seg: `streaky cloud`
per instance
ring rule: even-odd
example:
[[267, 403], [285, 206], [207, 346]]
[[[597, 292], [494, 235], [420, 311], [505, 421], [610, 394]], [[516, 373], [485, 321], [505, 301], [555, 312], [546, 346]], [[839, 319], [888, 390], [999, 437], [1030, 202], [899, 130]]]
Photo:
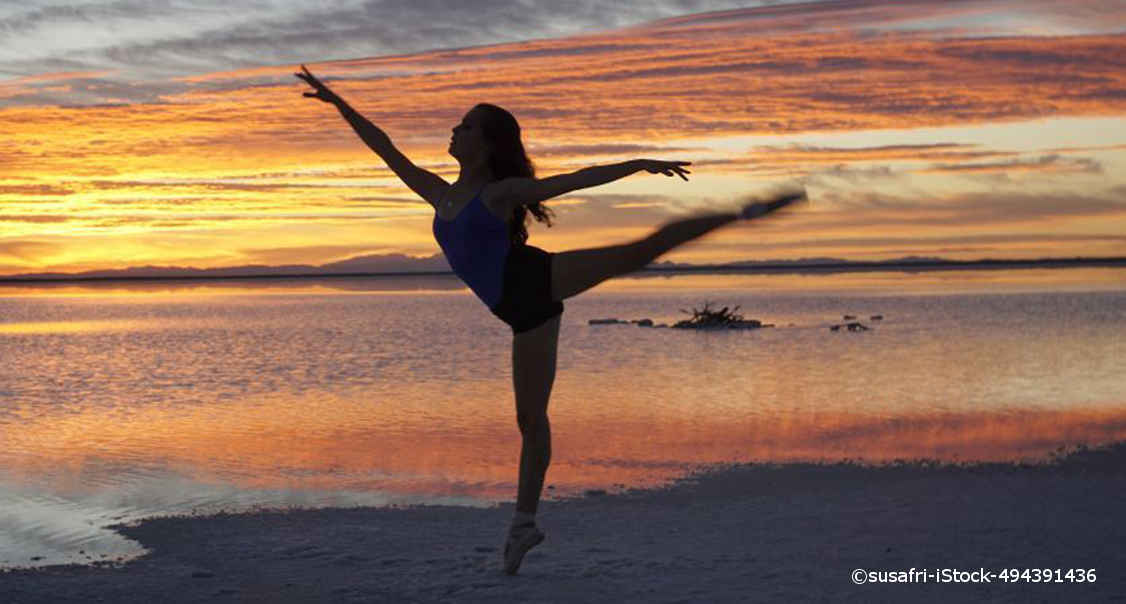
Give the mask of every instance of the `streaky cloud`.
[[979, 163], [947, 164], [934, 165], [918, 171], [936, 173], [1009, 173], [1022, 172], [1053, 173], [1070, 172], [1099, 174], [1104, 170], [1101, 162], [1088, 158], [1067, 158], [1054, 154], [1030, 160], [1015, 159], [1003, 162]]

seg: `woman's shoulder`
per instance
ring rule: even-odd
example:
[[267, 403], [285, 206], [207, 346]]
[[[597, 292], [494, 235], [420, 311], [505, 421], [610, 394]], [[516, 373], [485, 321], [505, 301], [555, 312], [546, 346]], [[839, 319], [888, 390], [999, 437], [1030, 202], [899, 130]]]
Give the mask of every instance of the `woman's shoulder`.
[[488, 205], [504, 210], [506, 215], [510, 214], [520, 202], [521, 194], [528, 185], [534, 182], [535, 178], [521, 177], [510, 177], [492, 181], [482, 190], [482, 200]]
[[483, 190], [483, 194], [487, 194], [493, 197], [502, 197], [509, 196], [522, 185], [525, 181], [531, 181], [532, 179], [521, 177], [508, 177], [506, 178], [493, 180], [488, 183]]
[[506, 221], [511, 216], [516, 204], [514, 200], [516, 189], [519, 185], [519, 178], [514, 177], [490, 181], [481, 191], [481, 201], [498, 217], [504, 216]]

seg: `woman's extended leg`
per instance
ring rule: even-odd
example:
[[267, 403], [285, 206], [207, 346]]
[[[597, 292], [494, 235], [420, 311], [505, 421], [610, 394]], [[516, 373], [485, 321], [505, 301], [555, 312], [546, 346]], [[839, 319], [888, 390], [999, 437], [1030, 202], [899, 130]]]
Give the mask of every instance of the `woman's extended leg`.
[[732, 213], [696, 217], [669, 223], [647, 237], [630, 243], [605, 247], [575, 250], [555, 253], [552, 264], [552, 297], [560, 301], [572, 297], [610, 278], [641, 269], [661, 255], [678, 246], [700, 237], [717, 228], [740, 219], [740, 215]]
[[641, 269], [661, 255], [678, 246], [700, 237], [721, 226], [742, 219], [759, 218], [806, 199], [806, 192], [802, 189], [776, 195], [768, 200], [747, 205], [738, 213], [715, 214], [680, 220], [667, 224], [642, 240], [620, 245], [560, 252], [554, 255], [552, 266], [552, 296], [557, 302], [572, 297], [610, 278]]

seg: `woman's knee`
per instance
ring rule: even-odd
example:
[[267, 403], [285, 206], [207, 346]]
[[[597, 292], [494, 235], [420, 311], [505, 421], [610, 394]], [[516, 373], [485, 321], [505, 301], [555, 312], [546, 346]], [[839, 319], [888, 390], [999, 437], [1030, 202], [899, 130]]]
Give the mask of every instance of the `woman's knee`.
[[537, 439], [550, 438], [550, 423], [546, 414], [542, 413], [522, 413], [518, 411], [517, 416], [517, 420], [518, 426], [523, 437]]

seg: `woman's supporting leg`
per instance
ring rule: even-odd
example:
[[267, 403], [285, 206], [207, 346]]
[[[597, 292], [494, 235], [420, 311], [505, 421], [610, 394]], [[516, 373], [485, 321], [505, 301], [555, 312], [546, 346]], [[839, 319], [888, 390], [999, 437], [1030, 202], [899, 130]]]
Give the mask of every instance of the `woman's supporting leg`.
[[732, 213], [703, 216], [676, 221], [665, 225], [649, 236], [631, 243], [597, 248], [575, 250], [556, 253], [553, 258], [552, 269], [552, 294], [554, 299], [560, 301], [574, 296], [610, 278], [641, 269], [660, 256], [674, 248], [704, 235], [717, 228], [740, 219], [740, 215]]
[[517, 421], [522, 437], [518, 492], [516, 510], [528, 514], [536, 513], [546, 473], [551, 457], [551, 436], [547, 408], [555, 377], [560, 316], [556, 316], [542, 325], [514, 336], [512, 352], [513, 379], [516, 403]]

